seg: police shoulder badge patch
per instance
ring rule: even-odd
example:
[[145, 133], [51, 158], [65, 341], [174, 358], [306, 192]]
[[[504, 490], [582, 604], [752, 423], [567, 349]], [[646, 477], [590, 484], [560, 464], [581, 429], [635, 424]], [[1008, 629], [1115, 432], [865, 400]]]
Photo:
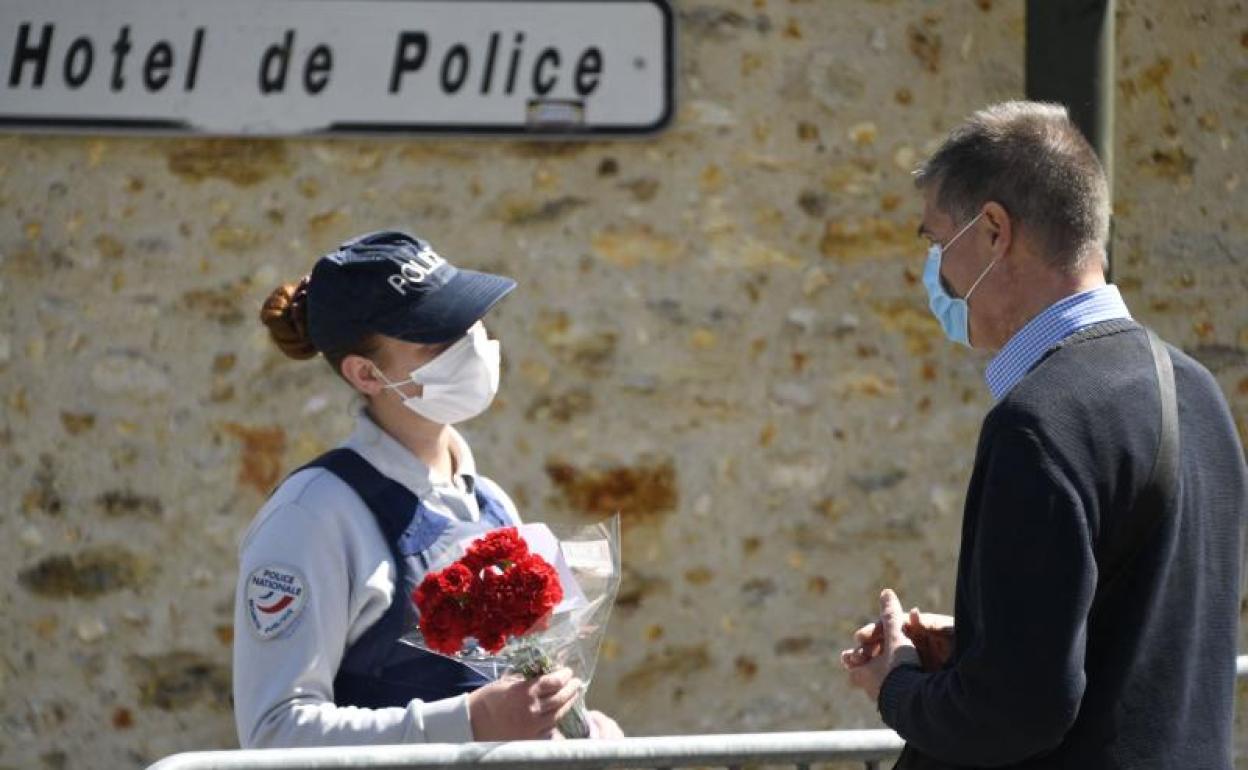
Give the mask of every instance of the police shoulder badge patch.
[[306, 583], [298, 571], [284, 566], [270, 565], [254, 570], [247, 580], [245, 597], [247, 614], [253, 630], [262, 641], [277, 637], [292, 626], [298, 618], [306, 602], [307, 592]]

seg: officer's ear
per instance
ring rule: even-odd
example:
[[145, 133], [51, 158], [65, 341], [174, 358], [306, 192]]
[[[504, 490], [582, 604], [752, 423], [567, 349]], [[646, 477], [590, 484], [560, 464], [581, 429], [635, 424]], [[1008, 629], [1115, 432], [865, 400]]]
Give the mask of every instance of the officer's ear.
[[366, 396], [375, 396], [385, 388], [386, 383], [376, 364], [370, 359], [360, 355], [352, 354], [344, 357], [340, 364], [340, 374], [354, 389]]

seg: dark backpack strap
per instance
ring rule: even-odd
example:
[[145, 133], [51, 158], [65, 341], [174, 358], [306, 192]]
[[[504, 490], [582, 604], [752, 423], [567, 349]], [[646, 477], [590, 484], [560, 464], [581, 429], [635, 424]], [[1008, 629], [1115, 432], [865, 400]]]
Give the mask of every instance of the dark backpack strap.
[[[372, 514], [389, 548], [395, 565], [396, 596], [404, 596], [404, 556], [397, 545], [417, 514], [418, 498], [404, 487], [383, 474], [354, 450], [339, 447], [326, 453], [299, 469], [322, 468], [334, 474], [360, 497]], [[340, 704], [362, 705], [367, 702], [367, 690], [378, 685], [370, 676], [380, 671], [390, 653], [391, 646], [401, 633], [404, 620], [403, 602], [395, 600], [387, 611], [345, 652], [335, 679], [335, 700]], [[353, 684], [362, 674], [365, 678], [358, 688]]]
[[1160, 394], [1161, 412], [1160, 442], [1152, 473], [1158, 506], [1161, 510], [1176, 495], [1179, 481], [1179, 421], [1177, 403], [1177, 393], [1172, 361], [1163, 341], [1151, 330], [1147, 330], [1153, 356]]
[[[410, 524], [419, 502], [417, 497], [401, 485], [385, 476], [355, 451], [345, 448], [338, 448], [328, 452], [297, 470], [317, 467], [327, 469], [352, 488], [361, 498], [373, 513], [387, 543], [392, 545], [398, 541]], [[396, 498], [401, 498], [401, 503], [396, 505]]]
[[1146, 329], [1160, 395], [1160, 439], [1148, 482], [1142, 490], [1132, 511], [1133, 519], [1123, 538], [1116, 542], [1117, 548], [1106, 554], [1102, 566], [1102, 578], [1099, 583], [1093, 605], [1094, 610], [1106, 594], [1109, 587], [1117, 583], [1128, 570], [1140, 550], [1164, 520], [1167, 507], [1176, 496], [1179, 479], [1179, 424], [1176, 388], [1172, 361], [1163, 341], [1152, 330]]

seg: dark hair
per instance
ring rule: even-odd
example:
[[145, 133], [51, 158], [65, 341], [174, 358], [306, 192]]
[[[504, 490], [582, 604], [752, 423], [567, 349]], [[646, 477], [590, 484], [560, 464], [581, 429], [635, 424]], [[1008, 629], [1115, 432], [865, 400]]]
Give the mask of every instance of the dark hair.
[[936, 186], [938, 208], [961, 223], [971, 219], [987, 201], [998, 202], [1055, 267], [1073, 272], [1084, 267], [1089, 259], [1098, 258], [1104, 263], [1109, 226], [1109, 193], [1106, 175], [1094, 151], [1061, 105], [1033, 102], [1013, 101], [993, 105], [977, 112], [950, 134], [936, 152], [914, 173], [917, 187]]
[[380, 337], [375, 334], [365, 334], [350, 344], [335, 350], [318, 350], [308, 335], [307, 292], [310, 279], [307, 275], [297, 283], [281, 285], [272, 291], [265, 301], [260, 312], [260, 320], [267, 328], [274, 343], [288, 357], [298, 360], [305, 360], [316, 356], [319, 351], [334, 371], [341, 376], [341, 362], [349, 355], [372, 357], [380, 347]]

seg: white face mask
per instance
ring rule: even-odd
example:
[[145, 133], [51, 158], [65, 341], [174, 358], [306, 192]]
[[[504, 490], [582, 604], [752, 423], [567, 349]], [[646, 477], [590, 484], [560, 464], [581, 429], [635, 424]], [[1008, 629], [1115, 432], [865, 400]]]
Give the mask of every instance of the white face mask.
[[463, 337], [431, 361], [412, 371], [408, 380], [392, 383], [377, 369], [387, 388], [394, 389], [403, 397], [400, 386], [412, 383], [422, 386], [422, 395], [404, 397], [403, 403], [407, 408], [433, 422], [448, 425], [463, 422], [479, 415], [489, 407], [498, 391], [500, 374], [500, 346], [498, 341], [488, 339], [483, 325], [477, 323]]

